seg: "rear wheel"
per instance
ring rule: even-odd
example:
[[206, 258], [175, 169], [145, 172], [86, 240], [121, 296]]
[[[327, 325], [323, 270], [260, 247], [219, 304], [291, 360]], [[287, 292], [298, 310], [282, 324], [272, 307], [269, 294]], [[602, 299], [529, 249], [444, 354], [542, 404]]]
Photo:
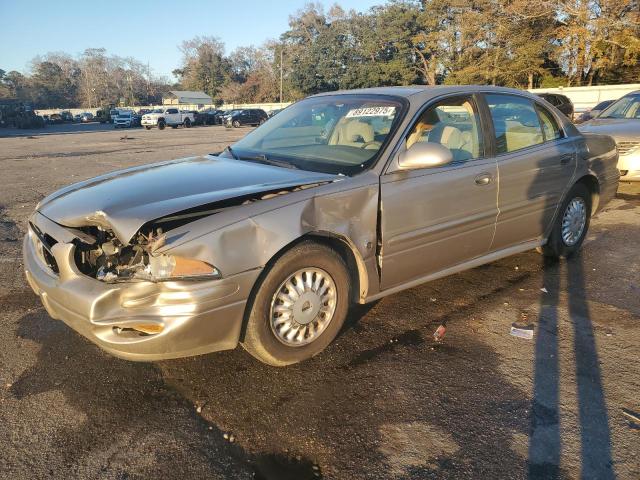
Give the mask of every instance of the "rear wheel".
[[578, 183], [572, 187], [563, 202], [560, 209], [547, 242], [542, 248], [542, 254], [548, 257], [563, 258], [569, 257], [579, 250], [587, 234], [590, 222], [591, 210], [591, 193], [587, 187], [582, 183]]
[[186, 118], [184, 121], [184, 127], [186, 128], [190, 128], [192, 126], [191, 122], [189, 118]]
[[149, 126], [145, 126], [146, 131], [147, 130], [149, 130], [153, 127]]
[[347, 268], [341, 257], [333, 249], [311, 242], [303, 242], [282, 255], [268, 271], [252, 300], [247, 307], [251, 309], [242, 345], [249, 353], [262, 362], [276, 366], [284, 366], [308, 359], [324, 350], [334, 339], [344, 323], [349, 306], [350, 284]]

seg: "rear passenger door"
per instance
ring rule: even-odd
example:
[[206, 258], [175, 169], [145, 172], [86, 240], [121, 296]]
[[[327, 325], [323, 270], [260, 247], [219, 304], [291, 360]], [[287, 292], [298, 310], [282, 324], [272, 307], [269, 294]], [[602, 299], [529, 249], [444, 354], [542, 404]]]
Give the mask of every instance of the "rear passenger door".
[[499, 211], [496, 227], [496, 231], [491, 250], [498, 250], [529, 241], [539, 240], [545, 237], [559, 203], [574, 174], [576, 163], [576, 154], [573, 139], [567, 137], [560, 127], [561, 123], [547, 108], [527, 97], [514, 94], [484, 94], [493, 129], [493, 152], [497, 161], [499, 180], [498, 207]]

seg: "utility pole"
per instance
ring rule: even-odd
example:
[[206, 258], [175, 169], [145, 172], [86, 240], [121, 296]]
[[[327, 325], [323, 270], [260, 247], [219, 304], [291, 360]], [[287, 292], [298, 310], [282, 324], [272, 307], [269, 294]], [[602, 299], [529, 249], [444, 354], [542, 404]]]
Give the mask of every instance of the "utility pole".
[[283, 47], [281, 47], [280, 56], [280, 102], [282, 105], [283, 101]]
[[150, 63], [148, 59], [147, 68], [147, 96], [146, 101], [147, 105], [149, 103], [150, 91]]

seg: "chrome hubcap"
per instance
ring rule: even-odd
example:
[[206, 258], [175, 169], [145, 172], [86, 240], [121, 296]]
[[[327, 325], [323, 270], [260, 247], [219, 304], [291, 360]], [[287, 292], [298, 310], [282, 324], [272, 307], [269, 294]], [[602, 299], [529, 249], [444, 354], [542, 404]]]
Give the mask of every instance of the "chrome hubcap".
[[317, 268], [305, 268], [294, 273], [281, 284], [272, 299], [270, 311], [270, 326], [277, 339], [288, 346], [300, 346], [308, 344], [315, 340], [327, 327], [331, 321], [335, 312], [337, 296], [335, 284], [330, 275], [324, 270]]
[[583, 234], [586, 223], [586, 205], [584, 200], [577, 196], [570, 201], [564, 213], [562, 221], [562, 228], [561, 232], [563, 241], [567, 246], [572, 246], [576, 244]]

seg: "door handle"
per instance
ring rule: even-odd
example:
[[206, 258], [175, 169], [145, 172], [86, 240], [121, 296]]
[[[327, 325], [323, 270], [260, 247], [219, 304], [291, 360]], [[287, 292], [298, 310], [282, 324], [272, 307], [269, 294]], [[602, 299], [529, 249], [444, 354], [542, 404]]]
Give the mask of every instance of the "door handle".
[[475, 177], [475, 184], [479, 186], [483, 186], [491, 184], [493, 180], [493, 176], [491, 174], [487, 173], [482, 173]]

